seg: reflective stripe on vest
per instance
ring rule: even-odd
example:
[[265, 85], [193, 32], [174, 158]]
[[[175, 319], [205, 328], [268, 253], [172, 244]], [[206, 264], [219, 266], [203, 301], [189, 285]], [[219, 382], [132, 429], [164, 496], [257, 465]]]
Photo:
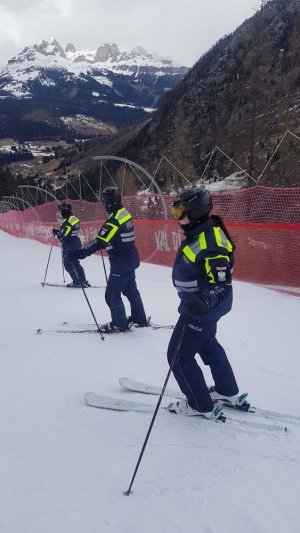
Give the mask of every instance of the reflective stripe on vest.
[[73, 226], [78, 223], [79, 223], [79, 219], [77, 218], [73, 215], [69, 218], [68, 222]]
[[[199, 234], [199, 239], [190, 245], [186, 245], [183, 249], [183, 252], [190, 261], [194, 263], [196, 260], [197, 254], [201, 251], [207, 249], [207, 244], [205, 235], [204, 231]], [[227, 238], [223, 230], [218, 226], [213, 226], [214, 235], [216, 242], [217, 246], [221, 248], [225, 248], [229, 253], [232, 252], [233, 248], [231, 243]], [[222, 255], [217, 257], [223, 257]]]
[[219, 259], [221, 258], [226, 259], [227, 262], [230, 263], [230, 260], [228, 256], [222, 255], [218, 255], [216, 256], [210, 257], [206, 257], [205, 260], [205, 269], [209, 278], [209, 283], [216, 283], [216, 281], [212, 272], [211, 269], [209, 262], [211, 260]]
[[74, 230], [73, 226], [74, 226], [79, 223], [79, 219], [77, 218], [73, 215], [71, 215], [67, 220], [67, 222], [71, 225], [69, 226], [68, 226], [64, 234], [64, 236], [68, 236], [71, 231], [73, 236], [77, 236], [79, 234], [79, 230]]
[[[113, 218], [121, 225], [123, 224], [132, 218], [130, 214], [125, 208], [122, 208], [118, 210], [116, 214], [112, 213], [109, 215], [108, 219]], [[106, 222], [106, 225], [108, 225], [112, 227], [112, 228], [109, 233], [106, 237], [97, 236], [98, 239], [102, 240], [107, 243], [110, 241], [115, 234], [119, 228], [120, 227], [110, 222]], [[127, 242], [135, 240], [134, 233], [135, 232], [133, 232], [125, 234], [121, 234], [121, 239], [123, 242]], [[126, 235], [126, 239], [123, 237], [122, 239], [122, 235]]]
[[197, 280], [187, 281], [180, 281], [175, 279], [174, 282], [175, 288], [176, 288], [178, 292], [188, 292], [190, 293], [199, 292], [199, 290]]
[[216, 241], [217, 245], [220, 247], [226, 248], [228, 252], [232, 252], [233, 247], [229, 240], [227, 238], [223, 230], [218, 226], [214, 226], [213, 228]]
[[132, 218], [129, 212], [123, 207], [124, 208], [119, 209], [116, 214], [112, 213], [111, 214], [109, 217], [110, 218], [112, 217], [116, 219], [119, 223], [121, 225], [123, 224]]
[[107, 236], [106, 237], [102, 237], [98, 235], [97, 238], [98, 239], [102, 240], [107, 243], [109, 242], [117, 231], [119, 227], [114, 224], [107, 222], [106, 221], [106, 225], [111, 226], [112, 228], [109, 232]]
[[131, 232], [123, 234], [122, 233], [120, 234], [122, 242], [130, 242], [135, 241], [135, 235], [134, 231]]
[[183, 249], [183, 252], [186, 256], [191, 262], [195, 262], [197, 254], [202, 250], [208, 249], [207, 248], [207, 244], [205, 235], [204, 231], [200, 233], [199, 238], [199, 239], [190, 245], [186, 245]]

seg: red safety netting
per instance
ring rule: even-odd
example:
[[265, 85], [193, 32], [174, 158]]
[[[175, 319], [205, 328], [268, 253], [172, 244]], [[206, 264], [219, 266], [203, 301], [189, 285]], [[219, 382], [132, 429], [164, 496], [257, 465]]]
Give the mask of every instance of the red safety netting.
[[[236, 244], [235, 265], [235, 279], [245, 280], [283, 290], [296, 294], [300, 294], [300, 188], [285, 189], [261, 187], [254, 187], [234, 192], [225, 192], [213, 193], [214, 213], [222, 216]], [[136, 241], [142, 261], [168, 266], [172, 266], [175, 255], [182, 238], [182, 233], [177, 223], [172, 220], [170, 210], [174, 197], [170, 196], [161, 196], [154, 194], [141, 194], [131, 197], [123, 197], [123, 203], [135, 219]], [[61, 219], [57, 207], [57, 203], [53, 201], [21, 211], [10, 211], [0, 214], [0, 228], [13, 235], [35, 239], [41, 242], [59, 245], [58, 241], [53, 239], [52, 227], [59, 227]], [[101, 203], [92, 203], [81, 200], [71, 200], [73, 211], [81, 220], [81, 239], [84, 244], [95, 238], [101, 225], [107, 216]]]

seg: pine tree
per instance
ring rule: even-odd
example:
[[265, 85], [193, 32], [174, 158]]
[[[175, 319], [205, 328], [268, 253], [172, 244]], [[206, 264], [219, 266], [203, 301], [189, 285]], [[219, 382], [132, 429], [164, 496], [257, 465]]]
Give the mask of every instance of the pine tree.
[[17, 185], [16, 179], [7, 166], [6, 168], [0, 167], [0, 197], [2, 200], [3, 196], [11, 195], [16, 191]]

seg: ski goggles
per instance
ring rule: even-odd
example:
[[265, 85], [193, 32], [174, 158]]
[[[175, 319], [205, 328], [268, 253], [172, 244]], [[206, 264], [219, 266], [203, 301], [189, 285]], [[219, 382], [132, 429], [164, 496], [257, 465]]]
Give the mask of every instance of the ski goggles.
[[179, 221], [180, 220], [184, 218], [185, 214], [186, 205], [180, 204], [177, 205], [172, 207], [171, 210], [172, 214], [174, 219]]

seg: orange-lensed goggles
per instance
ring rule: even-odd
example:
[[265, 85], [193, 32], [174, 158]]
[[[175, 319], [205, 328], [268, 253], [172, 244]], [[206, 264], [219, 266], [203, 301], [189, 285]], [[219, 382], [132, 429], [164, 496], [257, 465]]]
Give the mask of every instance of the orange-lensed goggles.
[[176, 220], [180, 220], [185, 217], [184, 213], [186, 208], [186, 205], [184, 205], [180, 204], [182, 205], [173, 206], [171, 210], [172, 212], [173, 218]]

